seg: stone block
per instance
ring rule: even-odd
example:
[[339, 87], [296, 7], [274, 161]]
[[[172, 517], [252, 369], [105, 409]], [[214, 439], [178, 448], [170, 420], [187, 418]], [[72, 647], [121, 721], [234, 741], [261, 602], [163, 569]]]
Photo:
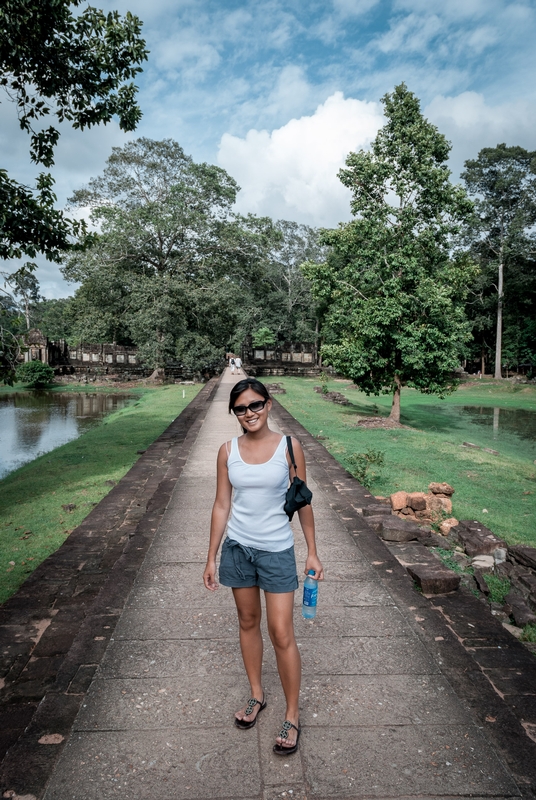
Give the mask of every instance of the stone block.
[[396, 513], [405, 517], [408, 517], [415, 518], [415, 513], [413, 509], [408, 506], [405, 507], [398, 512], [396, 512]]
[[363, 507], [363, 516], [367, 517], [371, 516], [384, 515], [388, 516], [391, 515], [391, 510], [390, 506], [383, 504], [371, 504]]
[[444, 512], [448, 514], [452, 514], [452, 502], [449, 497], [437, 494], [426, 495], [426, 508], [428, 513], [440, 512]]
[[507, 622], [502, 622], [503, 627], [516, 638], [518, 639], [522, 636], [522, 631], [519, 627], [512, 625]]
[[493, 555], [478, 555], [472, 558], [472, 565], [475, 570], [479, 570], [484, 573], [489, 573], [493, 571], [494, 567], [494, 560]]
[[408, 493], [406, 503], [409, 507], [415, 511], [420, 511], [425, 510], [427, 506], [426, 501], [426, 494], [423, 492], [415, 492], [413, 493]]
[[505, 601], [512, 609], [511, 613], [516, 623], [519, 627], [529, 624], [536, 624], [536, 615], [529, 607], [521, 596], [515, 592], [511, 592], [506, 596]]
[[516, 545], [508, 547], [508, 553], [514, 560], [523, 565], [536, 570], [536, 548], [523, 545]]
[[467, 553], [469, 555], [473, 557], [479, 555], [489, 555], [499, 548], [506, 548], [506, 543], [493, 534], [494, 533], [481, 523], [477, 521], [461, 521], [456, 528], [457, 537]]
[[479, 591], [486, 596], [490, 595], [489, 594], [489, 588], [485, 580], [484, 575], [482, 570], [475, 566], [474, 571], [474, 578]]
[[437, 566], [431, 563], [420, 565], [414, 565], [407, 567], [408, 574], [413, 578], [424, 594], [444, 594], [457, 590], [460, 584], [460, 576], [442, 565], [438, 561]]
[[429, 484], [429, 491], [433, 494], [439, 494], [449, 496], [449, 497], [453, 495], [455, 491], [454, 488], [447, 483], [444, 482], [440, 483], [433, 482]]
[[398, 511], [407, 506], [407, 493], [404, 491], [398, 491], [400, 492], [393, 493], [390, 498], [391, 507], [393, 511]]
[[452, 517], [443, 521], [439, 526], [439, 530], [442, 535], [447, 536], [450, 532], [451, 528], [456, 526], [459, 524], [457, 518]]
[[417, 533], [416, 533], [418, 541], [424, 544], [428, 542], [432, 535], [432, 529], [427, 526], [422, 525], [418, 525], [417, 528]]
[[532, 594], [536, 594], [536, 575], [529, 573], [525, 573], [518, 576], [518, 581], [524, 588], [529, 590]]
[[389, 518], [384, 515], [373, 515], [375, 516], [366, 517], [366, 522], [373, 530], [377, 531], [381, 531], [383, 525], [383, 521], [387, 518]]
[[447, 550], [451, 550], [452, 546], [450, 542], [446, 539], [440, 535], [432, 532], [428, 537], [422, 540], [423, 544], [428, 547], [436, 547]]
[[418, 538], [420, 532], [418, 526], [413, 522], [394, 516], [384, 518], [381, 531], [382, 538], [387, 541], [400, 542], [408, 542]]

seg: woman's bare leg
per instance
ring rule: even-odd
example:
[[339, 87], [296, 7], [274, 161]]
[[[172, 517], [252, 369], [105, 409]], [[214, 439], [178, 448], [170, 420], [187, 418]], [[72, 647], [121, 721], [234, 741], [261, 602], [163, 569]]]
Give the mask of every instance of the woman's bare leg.
[[[298, 727], [299, 717], [299, 696], [301, 680], [301, 658], [295, 639], [293, 621], [294, 592], [282, 593], [275, 593], [265, 592], [268, 630], [275, 651], [278, 670], [286, 700], [286, 714], [285, 718]], [[277, 737], [277, 743], [290, 747], [295, 744], [297, 735], [295, 729], [290, 729], [286, 741]]]
[[[248, 588], [234, 588], [233, 593], [237, 609], [240, 629], [240, 643], [243, 661], [250, 685], [251, 691], [251, 696], [262, 702], [264, 694], [262, 684], [262, 670], [263, 642], [260, 628], [261, 614], [260, 591], [258, 586]], [[252, 721], [258, 713], [260, 706], [256, 705], [249, 716], [245, 716], [245, 706], [235, 714], [237, 719], [242, 719], [247, 722]]]

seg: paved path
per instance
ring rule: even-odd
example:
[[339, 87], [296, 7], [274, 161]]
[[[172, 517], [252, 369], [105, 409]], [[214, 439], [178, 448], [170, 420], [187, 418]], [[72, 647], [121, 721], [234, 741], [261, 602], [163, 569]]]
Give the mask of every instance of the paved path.
[[[320, 591], [318, 620], [311, 622], [295, 616], [304, 672], [301, 702], [303, 731], [298, 754], [284, 759], [272, 755], [272, 743], [283, 719], [284, 705], [272, 651], [267, 638], [264, 681], [268, 705], [254, 730], [240, 731], [231, 724], [234, 712], [249, 696], [241, 662], [236, 617], [230, 590], [222, 588], [213, 596], [204, 589], [201, 578], [207, 547], [210, 511], [215, 489], [215, 456], [220, 443], [238, 433], [237, 421], [226, 413], [230, 385], [238, 378], [226, 372], [121, 617], [46, 792], [45, 800], [164, 800], [238, 798], [261, 800], [316, 798], [506, 798], [522, 796], [511, 775], [442, 672], [441, 662], [416, 634], [409, 609], [398, 608], [373, 562], [350, 536], [324, 490], [311, 479], [320, 553], [328, 576]], [[305, 554], [301, 536], [296, 530], [300, 572]]]

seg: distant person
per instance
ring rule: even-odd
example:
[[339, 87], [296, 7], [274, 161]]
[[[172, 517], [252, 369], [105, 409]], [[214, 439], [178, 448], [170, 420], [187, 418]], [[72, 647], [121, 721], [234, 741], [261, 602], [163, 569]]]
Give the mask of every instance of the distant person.
[[235, 363], [237, 370], [237, 374], [241, 374], [240, 372], [242, 364], [241, 358], [240, 357], [236, 357], [238, 358], [235, 358]]
[[[297, 752], [300, 734], [299, 713], [299, 696], [301, 677], [301, 661], [293, 626], [294, 593], [298, 586], [298, 582], [292, 530], [284, 506], [291, 468], [286, 438], [267, 427], [272, 402], [266, 386], [249, 376], [236, 383], [230, 392], [229, 409], [239, 420], [245, 434], [221, 445], [217, 458], [217, 491], [212, 513], [209, 549], [203, 578], [206, 589], [217, 590], [216, 556], [227, 526], [227, 536], [223, 542], [219, 572], [220, 584], [232, 588], [238, 615], [241, 652], [250, 688], [250, 699], [234, 716], [234, 726], [244, 730], [252, 728], [256, 723], [258, 714], [267, 706], [262, 681], [263, 641], [261, 630], [261, 588], [265, 594], [268, 632], [276, 654], [277, 666], [286, 701], [285, 720], [275, 740], [272, 751], [281, 757]], [[314, 519], [311, 506], [307, 505], [298, 512], [308, 551], [304, 572], [312, 571], [314, 580], [323, 580], [323, 568], [316, 552]], [[298, 441], [293, 438], [292, 443], [299, 478], [306, 480], [306, 469], [303, 451]]]
[[234, 358], [230, 358], [229, 364], [231, 372], [231, 374], [234, 374], [235, 368], [235, 363], [236, 363]]

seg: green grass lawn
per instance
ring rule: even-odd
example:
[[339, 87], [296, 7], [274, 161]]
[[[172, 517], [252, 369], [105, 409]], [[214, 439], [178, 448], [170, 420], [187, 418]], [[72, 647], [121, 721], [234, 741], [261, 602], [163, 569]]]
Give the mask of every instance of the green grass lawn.
[[[357, 416], [387, 416], [390, 408], [390, 396], [369, 397], [353, 388], [349, 381], [330, 380], [328, 389], [342, 392], [353, 404], [343, 407], [324, 400], [312, 388], [319, 383], [318, 379], [286, 378], [279, 379], [288, 393], [276, 397], [313, 435], [328, 437], [321, 442], [348, 469], [350, 455], [371, 449], [385, 452], [385, 465], [370, 489], [376, 495], [388, 495], [396, 490], [425, 491], [431, 481], [446, 481], [454, 487], [453, 512], [458, 519], [478, 519], [510, 543], [536, 544], [536, 438], [522, 439], [512, 431], [512, 420], [519, 411], [522, 425], [535, 425], [529, 412], [536, 412], [536, 388], [522, 385], [517, 386], [484, 380], [464, 385], [457, 392], [443, 400], [408, 389], [402, 391], [402, 423], [411, 429], [364, 429], [356, 426]], [[482, 421], [488, 409], [499, 408], [498, 429], [494, 433], [492, 425], [481, 425], [478, 411], [475, 424], [463, 409], [472, 406], [482, 409]], [[462, 447], [464, 440], [499, 451], [499, 455]]]
[[[172, 386], [127, 389], [133, 397], [130, 405], [107, 416], [97, 425], [78, 438], [43, 455], [0, 480], [0, 603], [8, 598], [35, 568], [50, 554], [58, 548], [69, 534], [110, 490], [112, 485], [106, 481], [119, 481], [140, 456], [135, 452], [149, 446], [168, 426], [194, 397], [202, 386]], [[61, 505], [76, 504], [76, 510], [65, 512]], [[83, 387], [83, 391], [91, 390], [109, 392], [108, 388]], [[81, 391], [78, 384], [67, 390]], [[58, 387], [63, 392], [67, 387]]]

